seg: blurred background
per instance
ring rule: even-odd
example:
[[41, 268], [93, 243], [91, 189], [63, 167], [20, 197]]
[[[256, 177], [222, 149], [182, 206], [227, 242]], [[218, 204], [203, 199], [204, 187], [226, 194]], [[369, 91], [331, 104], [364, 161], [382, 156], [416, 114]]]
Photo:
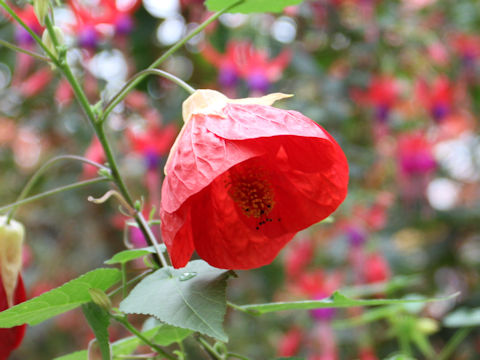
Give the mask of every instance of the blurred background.
[[[388, 359], [401, 352], [403, 359], [479, 359], [480, 331], [464, 327], [480, 323], [480, 230], [480, 137], [476, 134], [480, 101], [480, 3], [475, 0], [308, 0], [279, 14], [225, 14], [160, 66], [196, 87], [218, 89], [230, 97], [259, 96], [273, 91], [296, 95], [279, 106], [300, 111], [323, 126], [341, 144], [350, 164], [349, 197], [332, 218], [300, 233], [270, 266], [245, 272], [229, 282], [229, 300], [239, 304], [259, 302], [326, 298], [338, 289], [353, 297], [441, 297], [460, 291], [460, 295], [450, 300], [422, 305], [340, 310], [287, 312], [255, 318], [241, 313], [228, 312], [226, 322], [230, 350], [258, 359], [298, 355], [310, 360], [358, 359], [363, 360]], [[130, 76], [143, 69], [210, 15], [200, 0], [73, 0], [54, 5], [55, 22], [62, 30], [71, 65], [83, 85], [91, 102], [108, 101]], [[0, 206], [14, 201], [30, 176], [48, 159], [59, 154], [77, 154], [102, 163], [104, 156], [67, 83], [47, 64], [0, 46]], [[112, 203], [97, 205], [87, 202], [87, 195], [98, 197], [107, 191], [107, 185], [99, 184], [22, 206], [15, 217], [27, 226], [23, 273], [29, 297], [36, 296], [104, 263], [112, 254], [126, 247], [146, 246], [141, 234], [126, 224], [126, 219]], [[136, 198], [144, 197], [145, 212], [158, 208], [164, 161], [182, 124], [181, 103], [189, 94], [163, 78], [148, 77], [113, 111], [106, 128], [123, 174]], [[93, 336], [79, 309], [27, 330], [26, 339], [11, 359], [51, 359], [62, 354], [85, 348]], [[96, 176], [96, 169], [65, 162], [49, 170], [34, 189], [34, 193]], [[1, 12], [0, 38], [30, 50], [40, 51], [25, 31]], [[44, 32], [28, 3], [12, 2], [21, 18], [40, 35]], [[208, 358], [187, 341], [186, 348], [193, 359]], [[127, 335], [119, 328], [111, 327], [112, 340]], [[130, 269], [132, 275], [141, 271], [141, 262]], [[451, 346], [457, 337], [459, 346]]]

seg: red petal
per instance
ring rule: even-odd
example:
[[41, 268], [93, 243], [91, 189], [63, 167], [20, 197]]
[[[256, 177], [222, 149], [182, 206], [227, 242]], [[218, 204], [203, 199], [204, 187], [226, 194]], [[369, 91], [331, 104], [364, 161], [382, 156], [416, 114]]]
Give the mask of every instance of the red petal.
[[[26, 325], [23, 325], [10, 328], [0, 328], [0, 360], [7, 360], [11, 352], [19, 346], [24, 336], [26, 328]], [[22, 302], [26, 300], [26, 294], [22, 278], [19, 274], [17, 285], [14, 296], [14, 303], [17, 304]], [[8, 307], [6, 295], [0, 276], [0, 311], [6, 310]]]

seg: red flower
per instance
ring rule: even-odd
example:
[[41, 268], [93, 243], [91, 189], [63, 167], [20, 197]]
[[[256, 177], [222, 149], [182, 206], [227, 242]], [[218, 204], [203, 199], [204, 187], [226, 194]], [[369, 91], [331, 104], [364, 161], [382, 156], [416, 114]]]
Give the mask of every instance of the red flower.
[[425, 137], [422, 133], [412, 133], [410, 134], [406, 134], [400, 137], [398, 141], [398, 146], [397, 153], [399, 165], [399, 169], [404, 176], [413, 176], [431, 173], [436, 167], [436, 162], [433, 153], [432, 145]]
[[162, 222], [162, 234], [175, 268], [186, 266], [194, 250], [212, 266], [230, 269], [248, 269], [262, 266], [271, 262], [287, 242], [299, 231], [325, 218], [339, 206], [346, 196], [348, 179], [348, 164], [342, 150], [332, 137], [316, 123], [296, 111], [277, 109], [268, 105], [287, 95], [273, 94], [260, 98], [232, 100], [213, 90], [198, 90], [183, 103], [184, 126], [172, 149], [165, 168], [166, 176], [163, 186], [160, 214]]
[[[22, 325], [10, 328], [0, 328], [0, 360], [7, 360], [11, 352], [19, 346], [24, 336], [26, 328], [26, 325]], [[13, 300], [13, 306], [26, 300], [26, 293], [21, 275], [19, 273]], [[5, 291], [1, 276], [0, 277], [0, 311], [3, 311], [9, 308], [6, 291]]]

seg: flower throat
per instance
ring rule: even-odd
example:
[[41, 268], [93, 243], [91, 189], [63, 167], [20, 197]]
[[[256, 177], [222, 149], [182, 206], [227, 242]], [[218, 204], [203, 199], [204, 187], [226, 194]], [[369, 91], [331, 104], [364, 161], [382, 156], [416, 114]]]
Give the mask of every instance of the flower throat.
[[241, 171], [231, 173], [230, 178], [230, 182], [228, 185], [228, 194], [241, 209], [245, 216], [260, 219], [257, 229], [268, 221], [273, 221], [267, 216], [275, 205], [273, 188], [271, 184], [267, 179], [265, 173], [258, 168], [254, 167], [248, 167]]

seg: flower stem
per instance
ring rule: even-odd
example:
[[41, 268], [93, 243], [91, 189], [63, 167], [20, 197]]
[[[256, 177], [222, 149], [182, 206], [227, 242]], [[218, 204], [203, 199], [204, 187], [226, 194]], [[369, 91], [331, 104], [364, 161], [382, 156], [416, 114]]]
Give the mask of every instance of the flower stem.
[[[24, 199], [29, 193], [38, 180], [41, 175], [51, 166], [60, 161], [65, 160], [74, 160], [83, 162], [89, 164], [98, 168], [108, 170], [106, 167], [90, 160], [79, 156], [71, 155], [61, 155], [53, 158], [49, 160], [45, 163], [37, 170], [24, 187], [22, 191], [18, 197], [15, 203], [17, 203]], [[7, 216], [7, 225], [13, 217], [18, 206], [12, 207]]]
[[455, 350], [458, 346], [468, 335], [473, 329], [474, 328], [468, 327], [460, 330], [456, 332], [454, 336], [450, 339], [443, 349], [441, 353], [438, 355], [437, 360], [445, 360], [449, 359]]
[[103, 177], [98, 177], [93, 179], [84, 181], [77, 182], [64, 186], [56, 188], [52, 190], [41, 193], [34, 196], [30, 197], [24, 199], [2, 207], [0, 207], [0, 212], [25, 204], [47, 197], [55, 194], [74, 189], [105, 181], [109, 181], [110, 179]]
[[[206, 28], [211, 23], [216, 20], [219, 16], [243, 2], [245, 0], [240, 0], [215, 13], [196, 28], [189, 34], [187, 35], [170, 48], [161, 56], [152, 63], [148, 68], [148, 70], [156, 68], [179, 49], [187, 42]], [[112, 99], [105, 108], [103, 116], [107, 117], [112, 110], [124, 99], [126, 95], [146, 77], [148, 73], [145, 73], [139, 76], [135, 76], [133, 80], [119, 91]]]
[[23, 53], [42, 61], [51, 62], [51, 59], [42, 55], [28, 50], [17, 46], [4, 40], [0, 39], [0, 45], [2, 45], [15, 51]]
[[174, 356], [168, 353], [145, 337], [142, 333], [137, 330], [127, 319], [126, 316], [119, 316], [113, 315], [112, 317], [121, 324], [133, 334], [137, 337], [143, 342], [162, 356], [168, 359], [175, 360], [176, 360]]
[[196, 91], [195, 89], [179, 78], [172, 74], [162, 70], [156, 69], [146, 69], [139, 72], [132, 76], [119, 91], [107, 104], [105, 107], [104, 116], [102, 121], [104, 121], [106, 116], [111, 112], [106, 110], [112, 108], [113, 104], [118, 104], [117, 100], [122, 94], [126, 95], [131, 88], [130, 87], [137, 79], [142, 78], [148, 75], [154, 75], [161, 76], [173, 82], [181, 87], [191, 94]]
[[58, 61], [56, 57], [45, 45], [37, 34], [24, 22], [4, 0], [0, 0], [0, 4], [8, 13], [13, 18], [30, 34], [35, 41], [45, 52], [52, 61], [54, 64], [58, 66]]

